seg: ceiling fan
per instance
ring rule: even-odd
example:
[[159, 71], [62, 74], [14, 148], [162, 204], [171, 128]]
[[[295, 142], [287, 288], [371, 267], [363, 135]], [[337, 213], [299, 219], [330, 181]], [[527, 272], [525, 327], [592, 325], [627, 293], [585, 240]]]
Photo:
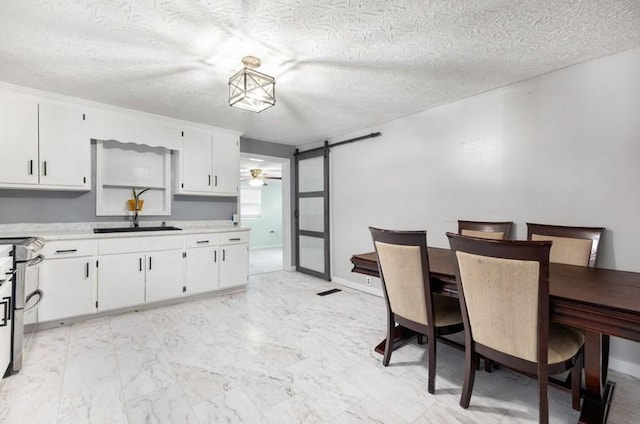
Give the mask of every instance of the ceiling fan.
[[265, 180], [271, 179], [272, 180], [281, 180], [281, 177], [270, 176], [261, 169], [259, 168], [254, 168], [249, 170], [249, 177], [240, 179], [243, 181], [247, 181], [248, 179], [248, 184], [254, 187], [260, 187], [264, 185], [268, 185]]

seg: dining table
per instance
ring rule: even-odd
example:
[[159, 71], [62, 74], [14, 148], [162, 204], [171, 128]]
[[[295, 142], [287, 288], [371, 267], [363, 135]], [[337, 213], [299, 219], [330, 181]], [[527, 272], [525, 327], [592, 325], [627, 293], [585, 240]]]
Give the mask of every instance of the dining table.
[[[580, 414], [579, 423], [592, 424], [606, 422], [616, 384], [609, 380], [607, 373], [608, 365], [605, 361], [608, 355], [603, 355], [603, 347], [608, 350], [608, 340], [603, 344], [603, 339], [612, 336], [640, 342], [640, 272], [634, 272], [551, 263], [550, 268], [550, 321], [582, 329], [585, 335], [584, 356], [585, 379], [584, 384], [584, 396]], [[457, 298], [458, 292], [456, 280], [456, 263], [452, 251], [446, 248], [428, 247], [428, 253], [432, 291]], [[352, 255], [353, 272], [370, 276], [379, 277], [378, 265], [375, 252]], [[400, 326], [395, 333], [394, 347], [415, 334]], [[374, 348], [379, 354], [384, 352], [384, 340]]]

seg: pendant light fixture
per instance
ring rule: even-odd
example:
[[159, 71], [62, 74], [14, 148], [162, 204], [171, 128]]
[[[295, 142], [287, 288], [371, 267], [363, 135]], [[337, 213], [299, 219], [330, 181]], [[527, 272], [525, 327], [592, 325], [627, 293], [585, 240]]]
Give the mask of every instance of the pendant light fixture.
[[260, 59], [253, 56], [245, 56], [242, 60], [244, 67], [229, 79], [229, 105], [254, 112], [260, 112], [270, 107], [275, 105], [275, 79], [272, 77], [254, 70], [261, 65]]

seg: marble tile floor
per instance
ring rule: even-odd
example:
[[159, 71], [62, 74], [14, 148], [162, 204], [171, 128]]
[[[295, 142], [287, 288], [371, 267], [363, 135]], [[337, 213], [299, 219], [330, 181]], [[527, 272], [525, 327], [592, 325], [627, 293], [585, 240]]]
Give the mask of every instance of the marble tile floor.
[[250, 257], [249, 264], [250, 262], [249, 274], [254, 275], [283, 270], [283, 250], [281, 246], [272, 248], [250, 249]]
[[[381, 298], [348, 289], [321, 298], [314, 293], [336, 286], [327, 282], [293, 272], [277, 272], [251, 277], [247, 291], [153, 310], [98, 319], [37, 333], [32, 337], [25, 353], [25, 366], [20, 373], [3, 380], [0, 390], [0, 423], [40, 424], [93, 423], [255, 423], [259, 424], [312, 423], [350, 424], [355, 423], [416, 424], [439, 423], [537, 423], [536, 385], [534, 381], [502, 369], [490, 374], [479, 372], [469, 410], [458, 407], [463, 371], [463, 353], [439, 343], [436, 395], [427, 394], [426, 348], [411, 343], [393, 353], [390, 367], [383, 367], [373, 347], [384, 335], [385, 309]], [[639, 380], [614, 372], [611, 377], [618, 383], [609, 423], [640, 423]], [[551, 423], [576, 423], [578, 414], [570, 408], [569, 394], [550, 389]]]

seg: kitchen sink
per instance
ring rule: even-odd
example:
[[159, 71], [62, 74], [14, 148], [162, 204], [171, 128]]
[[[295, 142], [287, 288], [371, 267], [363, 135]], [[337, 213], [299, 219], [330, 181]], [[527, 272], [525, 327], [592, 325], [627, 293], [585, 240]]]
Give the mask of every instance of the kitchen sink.
[[181, 228], [170, 226], [152, 226], [147, 227], [124, 227], [102, 228], [93, 228], [94, 233], [113, 233], [136, 232], [140, 232], [163, 231], [182, 230]]

